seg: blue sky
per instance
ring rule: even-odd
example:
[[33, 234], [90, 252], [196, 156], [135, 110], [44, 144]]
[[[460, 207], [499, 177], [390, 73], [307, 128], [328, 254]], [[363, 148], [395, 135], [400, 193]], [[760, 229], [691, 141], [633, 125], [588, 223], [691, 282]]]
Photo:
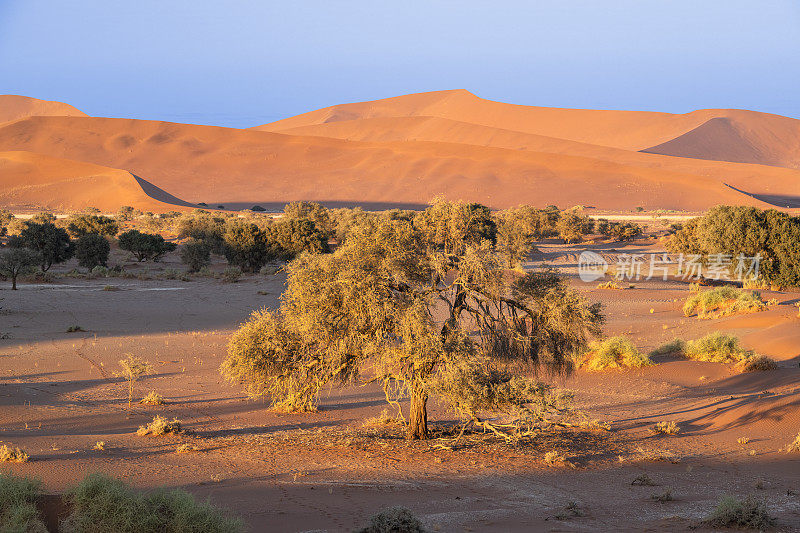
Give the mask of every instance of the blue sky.
[[68, 102], [92, 115], [156, 119], [242, 127], [268, 122], [328, 105], [432, 90], [464, 88], [484, 98], [528, 105], [683, 112], [706, 107], [737, 107], [800, 117], [800, 3], [796, 0], [672, 0], [390, 1], [302, 0], [288, 1], [82, 0], [0, 0], [0, 92]]

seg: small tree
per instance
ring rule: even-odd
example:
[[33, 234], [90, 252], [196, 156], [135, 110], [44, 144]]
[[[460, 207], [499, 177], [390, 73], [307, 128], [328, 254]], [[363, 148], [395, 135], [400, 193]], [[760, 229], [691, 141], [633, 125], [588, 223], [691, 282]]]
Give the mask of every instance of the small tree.
[[152, 370], [152, 366], [147, 362], [129, 353], [125, 359], [118, 361], [122, 371], [116, 374], [117, 376], [125, 379], [128, 384], [128, 408], [130, 409], [132, 405], [133, 393], [134, 384], [140, 376], [147, 374]]
[[38, 253], [41, 269], [44, 273], [54, 264], [66, 261], [72, 257], [74, 250], [68, 234], [64, 229], [56, 227], [52, 222], [37, 223], [29, 221], [21, 231], [20, 235], [11, 237], [8, 242], [9, 246], [18, 248], [22, 247], [30, 249]]
[[302, 218], [282, 220], [269, 228], [268, 237], [272, 241], [272, 247], [279, 250], [279, 254], [287, 258], [292, 258], [304, 251], [315, 253], [325, 253], [330, 251], [325, 233], [321, 231], [312, 220]]
[[270, 260], [275, 258], [278, 254], [277, 250], [269, 245], [267, 233], [255, 224], [239, 220], [236, 220], [229, 224], [224, 235], [226, 259], [230, 265], [239, 267], [246, 272], [257, 272]]
[[197, 272], [211, 263], [210, 256], [211, 248], [206, 242], [197, 240], [191, 240], [182, 246], [181, 253], [181, 261], [188, 266], [190, 272]]
[[167, 253], [176, 249], [177, 245], [171, 242], [166, 242], [161, 235], [143, 233], [136, 230], [129, 230], [119, 235], [119, 245], [121, 249], [132, 253], [140, 262], [149, 260], [158, 261]]
[[594, 224], [592, 220], [573, 211], [568, 211], [561, 214], [560, 218], [556, 223], [556, 228], [560, 237], [568, 243], [580, 242], [583, 236], [594, 231]]
[[90, 270], [97, 266], [106, 266], [110, 251], [110, 244], [107, 239], [96, 233], [89, 233], [80, 237], [75, 244], [75, 255], [80, 266]]
[[68, 219], [67, 232], [74, 238], [79, 238], [88, 234], [96, 234], [111, 237], [115, 236], [119, 230], [119, 224], [114, 220], [106, 216], [87, 214], [73, 215]]
[[491, 242], [492, 230], [484, 211], [471, 205], [438, 202], [413, 220], [378, 218], [352, 230], [344, 244], [334, 254], [303, 254], [288, 266], [288, 285], [278, 314], [257, 311], [231, 339], [222, 372], [230, 380], [244, 382], [252, 396], [269, 395], [276, 407], [299, 410], [312, 409], [321, 388], [332, 381], [353, 379], [369, 361], [389, 399], [396, 399], [398, 390], [410, 399], [407, 438], [428, 439], [426, 400], [433, 394], [440, 396], [468, 420], [501, 431], [482, 416], [484, 412], [502, 412], [527, 425], [544, 425], [558, 402], [547, 387], [498, 367], [502, 363], [527, 364], [555, 373], [570, 373], [574, 358], [586, 345], [589, 336], [598, 332], [601, 318], [599, 304], [591, 306], [551, 270], [509, 276], [502, 255]]
[[40, 259], [37, 253], [25, 248], [11, 248], [0, 251], [0, 275], [11, 278], [12, 284], [12, 290], [17, 290], [17, 276], [33, 272]]

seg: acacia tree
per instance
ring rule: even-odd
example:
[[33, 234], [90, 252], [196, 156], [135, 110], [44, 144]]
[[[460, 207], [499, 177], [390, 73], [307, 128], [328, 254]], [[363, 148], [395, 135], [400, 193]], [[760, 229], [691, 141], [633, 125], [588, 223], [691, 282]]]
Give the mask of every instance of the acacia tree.
[[17, 290], [17, 279], [19, 275], [32, 272], [40, 259], [39, 255], [34, 251], [24, 248], [9, 248], [0, 252], [0, 275], [11, 278], [12, 282], [12, 290]]
[[480, 423], [482, 411], [510, 411], [528, 416], [537, 412], [535, 405], [556, 405], [547, 388], [500, 368], [507, 363], [525, 364], [554, 373], [567, 373], [573, 369], [573, 356], [584, 347], [590, 335], [597, 333], [601, 319], [599, 305], [590, 305], [551, 270], [514, 274], [503, 269], [506, 259], [493, 244], [487, 209], [440, 201], [412, 220], [377, 217], [353, 229], [344, 244], [334, 254], [303, 254], [288, 266], [288, 284], [278, 313], [258, 310], [233, 336], [221, 370], [229, 380], [244, 382], [251, 396], [269, 395], [275, 407], [298, 410], [313, 409], [320, 388], [329, 383], [354, 379], [368, 365], [375, 370], [374, 379], [382, 384], [390, 402], [406, 396], [410, 399], [406, 435], [410, 439], [428, 439], [427, 402], [431, 394], [442, 396], [461, 415]]
[[51, 222], [27, 222], [18, 236], [12, 236], [8, 242], [9, 246], [17, 248], [27, 248], [37, 253], [40, 261], [40, 269], [45, 272], [54, 264], [61, 263], [71, 258], [74, 252], [73, 244], [66, 230], [57, 227]]

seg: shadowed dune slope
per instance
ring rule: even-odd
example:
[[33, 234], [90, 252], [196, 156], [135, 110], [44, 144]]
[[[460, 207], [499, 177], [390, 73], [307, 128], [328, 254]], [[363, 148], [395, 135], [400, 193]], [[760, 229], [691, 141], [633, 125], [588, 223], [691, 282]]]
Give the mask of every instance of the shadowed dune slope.
[[[269, 131], [338, 136], [344, 128], [330, 128], [331, 123], [394, 117], [435, 117], [505, 130], [505, 134], [498, 134], [493, 141], [524, 147], [531, 142], [530, 138], [511, 139], [510, 132], [532, 134], [622, 149], [712, 160], [764, 164], [797, 168], [800, 164], [800, 120], [770, 114], [739, 110], [715, 109], [699, 110], [684, 114], [629, 111], [568, 109], [525, 106], [489, 101], [462, 90], [415, 94], [374, 101], [339, 105], [314, 111], [254, 128]], [[372, 132], [369, 138], [361, 136], [362, 140], [377, 140], [372, 129], [377, 124], [361, 124], [367, 132]], [[358, 138], [357, 128], [351, 125], [348, 138]], [[485, 131], [482, 136], [467, 136], [469, 142], [486, 138]], [[430, 137], [431, 131], [429, 123], [427, 140], [455, 140]], [[308, 129], [323, 124], [329, 128]], [[445, 129], [444, 134], [453, 135]]]
[[705, 162], [706, 166], [721, 166], [714, 172], [677, 171], [656, 166], [645, 167], [588, 157], [438, 142], [366, 142], [150, 121], [81, 117], [31, 117], [0, 127], [0, 149], [29, 151], [123, 169], [140, 176], [170, 193], [191, 202], [221, 203], [307, 200], [423, 203], [438, 195], [504, 207], [521, 203], [573, 205], [581, 204], [613, 209], [629, 209], [639, 205], [651, 208], [699, 210], [721, 203], [765, 204], [724, 186], [729, 180], [746, 192], [765, 181], [789, 189], [788, 194], [800, 194], [800, 172], [768, 167]]
[[[124, 205], [147, 211], [165, 211], [179, 209], [158, 199], [170, 202], [180, 201], [149, 184], [125, 171], [78, 161], [74, 161], [21, 151], [0, 152], [0, 205], [7, 208], [25, 209], [76, 210], [94, 207], [106, 212], [115, 210]], [[155, 197], [147, 196], [142, 187], [147, 185], [151, 186], [149, 192]]]
[[800, 120], [774, 115], [738, 110], [726, 110], [727, 116], [712, 118], [696, 128], [674, 139], [642, 151], [651, 153], [693, 158], [781, 166], [789, 168], [800, 168]]
[[12, 95], [0, 95], [0, 123], [12, 121], [31, 116], [86, 116], [86, 114], [68, 104], [60, 102], [41, 100], [24, 96]]

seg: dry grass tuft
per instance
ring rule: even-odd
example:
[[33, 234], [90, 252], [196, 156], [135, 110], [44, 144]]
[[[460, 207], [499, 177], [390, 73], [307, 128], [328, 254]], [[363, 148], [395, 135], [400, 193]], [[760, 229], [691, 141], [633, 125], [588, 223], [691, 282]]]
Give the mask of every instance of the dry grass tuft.
[[105, 441], [97, 441], [93, 447], [94, 450], [103, 451], [105, 451], [105, 447], [106, 445]]
[[159, 394], [154, 391], [150, 391], [145, 397], [140, 400], [139, 404], [150, 405], [162, 405], [165, 403], [163, 397]]
[[363, 427], [373, 429], [405, 427], [405, 422], [402, 418], [391, 416], [386, 409], [383, 409], [379, 416], [369, 418], [364, 422]]
[[769, 371], [775, 370], [778, 368], [778, 364], [772, 359], [766, 356], [758, 354], [755, 354], [750, 357], [743, 360], [736, 364], [736, 368], [741, 372], [746, 372]]
[[656, 424], [650, 429], [656, 434], [675, 435], [681, 431], [676, 422], [672, 421], [662, 421]]
[[566, 520], [571, 518], [582, 517], [586, 516], [586, 513], [580, 507], [578, 503], [574, 501], [570, 501], [564, 508], [563, 510], [554, 516], [555, 519], [561, 521]]
[[636, 477], [631, 483], [632, 486], [655, 486], [656, 484], [649, 476], [646, 472]]
[[158, 415], [153, 418], [153, 421], [145, 426], [141, 426], [137, 431], [137, 435], [142, 436], [152, 435], [153, 436], [158, 436], [170, 433], [175, 434], [182, 433], [183, 431], [180, 421], [176, 418], [170, 421], [163, 417]]
[[622, 369], [646, 367], [654, 364], [647, 355], [641, 353], [630, 340], [625, 337], [619, 336], [610, 338], [600, 342], [593, 342], [584, 356], [581, 366], [591, 371], [598, 371], [608, 369]]
[[13, 448], [3, 444], [0, 448], [0, 463], [5, 462], [20, 463], [24, 463], [28, 461], [30, 457], [27, 453], [19, 448]]
[[402, 507], [393, 507], [384, 510], [371, 517], [369, 525], [356, 531], [356, 533], [427, 533], [421, 522], [409, 509]]
[[189, 453], [199, 451], [198, 447], [191, 444], [185, 443], [180, 445], [176, 447], [176, 453], [180, 454], [183, 453]]
[[663, 344], [652, 351], [650, 353], [651, 356], [656, 356], [667, 355], [675, 353], [683, 353], [686, 345], [685, 341], [677, 338], [669, 342]]
[[775, 519], [770, 516], [765, 503], [750, 496], [743, 500], [739, 500], [731, 496], [725, 496], [719, 502], [714, 510], [704, 521], [708, 526], [720, 528], [745, 528], [759, 530], [764, 530], [775, 525]]
[[687, 358], [698, 361], [722, 363], [734, 363], [740, 372], [761, 371], [773, 370], [777, 368], [777, 362], [765, 356], [757, 354], [740, 346], [738, 338], [734, 336], [724, 334], [720, 332], [713, 332], [700, 339], [688, 342], [684, 351]]
[[604, 283], [599, 283], [597, 286], [598, 289], [620, 290], [631, 289], [635, 288], [633, 284], [629, 284], [626, 286], [620, 284], [615, 281], [611, 280]]
[[738, 289], [729, 285], [726, 285], [709, 290], [696, 293], [686, 299], [683, 309], [684, 315], [688, 317], [696, 313], [699, 319], [713, 319], [741, 313], [753, 313], [766, 310], [768, 306], [762, 299], [758, 292]]
[[741, 445], [745, 445], [749, 443], [751, 439], [747, 437], [741, 437], [737, 439], [737, 442]]
[[786, 449], [784, 450], [788, 453], [795, 452], [800, 452], [800, 433], [798, 433], [794, 441], [787, 445]]
[[665, 503], [670, 501], [674, 501], [674, 497], [671, 489], [668, 488], [667, 490], [660, 494], [652, 494], [651, 497], [652, 500], [661, 503]]

